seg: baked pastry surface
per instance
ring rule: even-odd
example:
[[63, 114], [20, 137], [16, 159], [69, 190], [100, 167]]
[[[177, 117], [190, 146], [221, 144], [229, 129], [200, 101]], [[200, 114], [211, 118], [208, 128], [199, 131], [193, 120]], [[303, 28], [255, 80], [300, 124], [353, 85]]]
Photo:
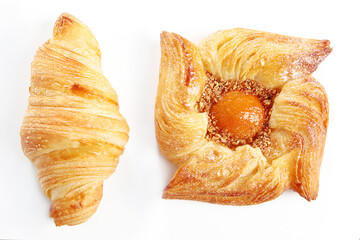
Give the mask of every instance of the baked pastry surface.
[[75, 225], [84, 222], [94, 214], [100, 202], [103, 192], [103, 183], [115, 170], [120, 156], [128, 139], [129, 128], [119, 109], [117, 96], [107, 79], [103, 76], [100, 63], [101, 55], [97, 41], [87, 27], [72, 15], [64, 13], [57, 19], [53, 32], [53, 38], [49, 40], [38, 49], [31, 66], [31, 79], [29, 105], [21, 129], [21, 142], [24, 153], [35, 165], [42, 190], [52, 201], [50, 212], [57, 226], [66, 225]]
[[221, 204], [240, 205], [257, 204], [274, 199], [288, 189], [292, 189], [309, 201], [317, 198], [319, 186], [319, 174], [328, 123], [328, 102], [324, 87], [310, 75], [332, 50], [329, 41], [297, 38], [265, 32], [243, 29], [231, 29], [214, 33], [196, 45], [175, 33], [162, 32], [161, 37], [161, 58], [159, 82], [155, 110], [155, 125], [157, 141], [163, 155], [178, 166], [176, 173], [164, 191], [163, 198], [195, 200]]

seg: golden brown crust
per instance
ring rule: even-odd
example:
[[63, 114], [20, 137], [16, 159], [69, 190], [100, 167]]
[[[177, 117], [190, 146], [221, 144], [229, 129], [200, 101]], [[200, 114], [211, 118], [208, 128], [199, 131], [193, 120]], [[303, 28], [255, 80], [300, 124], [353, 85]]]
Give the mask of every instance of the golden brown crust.
[[300, 155], [295, 161], [296, 166], [291, 181], [291, 188], [296, 191], [302, 196], [308, 200], [316, 199], [319, 186], [319, 175], [321, 162], [325, 144], [326, 134], [328, 123], [328, 103], [327, 96], [323, 87], [313, 77], [309, 77], [297, 80], [290, 81], [284, 85], [282, 91], [276, 99], [274, 104], [272, 116], [270, 120], [270, 127], [276, 129], [283, 129], [293, 134], [300, 150]]
[[195, 45], [176, 34], [164, 32], [161, 35], [161, 46], [162, 56], [160, 69], [160, 76], [161, 82], [158, 87], [158, 91], [156, 101], [155, 113], [156, 137], [161, 146], [160, 150], [167, 158], [177, 164], [183, 163], [185, 155], [197, 149], [206, 142], [204, 138], [206, 133], [207, 117], [205, 113], [198, 113], [194, 114], [198, 97], [202, 90], [206, 78], [204, 70], [202, 72], [201, 62]]
[[[155, 118], [156, 134], [161, 152], [170, 160], [177, 164], [179, 168], [165, 190], [163, 197], [170, 199], [188, 199], [222, 204], [239, 205], [257, 204], [274, 199], [287, 189], [292, 189], [308, 200], [314, 200], [318, 194], [320, 165], [324, 148], [328, 119], [328, 103], [325, 89], [310, 75], [331, 51], [328, 40], [324, 41], [297, 38], [245, 29], [233, 29], [218, 32], [205, 39], [197, 46], [176, 34], [164, 32], [161, 36], [161, 44], [162, 54], [159, 83], [155, 109]], [[281, 90], [275, 99], [269, 123], [271, 129], [270, 140], [270, 151], [264, 152], [249, 145], [242, 145], [233, 150], [224, 145], [205, 139], [208, 120], [206, 111], [202, 113], [192, 106], [201, 99], [206, 81], [206, 71], [225, 81], [236, 81], [254, 80], [267, 88]], [[191, 74], [187, 74], [187, 69], [191, 69]]]
[[203, 61], [206, 69], [214, 75], [223, 79], [236, 79], [240, 80], [253, 79], [257, 81], [266, 87], [271, 88], [281, 87], [288, 80], [300, 78], [312, 73], [326, 56], [331, 53], [330, 42], [327, 40], [317, 40], [297, 38], [293, 37], [246, 29], [237, 28], [229, 30], [219, 31], [209, 36], [199, 44]]
[[113, 173], [127, 141], [129, 129], [125, 120], [119, 112], [117, 96], [107, 79], [103, 76], [100, 66], [100, 51], [96, 40], [88, 28], [77, 19], [69, 14], [64, 13], [57, 20], [54, 29], [52, 38], [39, 48], [31, 66], [31, 80], [29, 106], [21, 128], [21, 141], [24, 154], [35, 164], [40, 184], [45, 194], [53, 201], [50, 212], [57, 226], [66, 225], [75, 225], [86, 221], [90, 216], [94, 214], [101, 200], [103, 181]]

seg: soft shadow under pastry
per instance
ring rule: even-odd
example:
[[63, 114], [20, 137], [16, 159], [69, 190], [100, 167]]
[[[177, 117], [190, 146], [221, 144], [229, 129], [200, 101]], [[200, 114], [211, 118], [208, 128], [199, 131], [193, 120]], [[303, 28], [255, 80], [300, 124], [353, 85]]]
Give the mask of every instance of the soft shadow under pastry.
[[44, 192], [52, 201], [50, 212], [57, 226], [66, 225], [76, 225], [84, 222], [94, 214], [100, 202], [103, 192], [103, 182], [115, 171], [119, 156], [123, 153], [124, 147], [128, 140], [129, 128], [124, 118], [119, 112], [118, 98], [107, 79], [103, 76], [100, 63], [101, 55], [97, 41], [87, 27], [81, 22], [70, 14], [64, 13], [57, 19], [53, 32], [53, 38], [49, 40], [39, 48], [31, 66], [31, 79], [29, 105], [21, 129], [21, 142], [24, 153], [34, 164], [37, 170], [39, 182]]
[[257, 204], [274, 199], [288, 189], [294, 190], [309, 201], [317, 198], [319, 186], [319, 174], [328, 123], [328, 101], [324, 88], [311, 75], [327, 55], [332, 51], [329, 41], [298, 38], [247, 29], [233, 29], [215, 32], [197, 45], [174, 33], [162, 32], [161, 37], [161, 61], [159, 82], [155, 110], [156, 137], [162, 154], [169, 160], [178, 165], [178, 169], [163, 193], [163, 197], [169, 199], [188, 199], [222, 204], [241, 205]]

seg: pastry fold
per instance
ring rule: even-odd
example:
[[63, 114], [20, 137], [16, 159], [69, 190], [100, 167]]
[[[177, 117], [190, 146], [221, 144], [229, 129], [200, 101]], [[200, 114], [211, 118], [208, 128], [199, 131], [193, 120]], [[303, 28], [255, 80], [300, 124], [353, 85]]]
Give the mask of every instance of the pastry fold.
[[53, 32], [53, 37], [38, 49], [31, 66], [31, 79], [29, 105], [21, 129], [21, 142], [24, 153], [34, 164], [37, 170], [39, 182], [44, 192], [52, 201], [50, 212], [57, 226], [66, 225], [75, 225], [84, 222], [94, 214], [100, 202], [103, 192], [103, 182], [115, 171], [119, 156], [123, 153], [124, 147], [128, 140], [129, 128], [124, 117], [120, 114], [117, 96], [107, 79], [103, 75], [101, 68], [101, 55], [97, 41], [87, 27], [72, 15], [65, 13], [57, 19]]
[[[328, 101], [324, 88], [311, 75], [326, 56], [332, 51], [329, 41], [304, 39], [245, 29], [234, 29], [216, 32], [196, 45], [174, 33], [162, 32], [161, 37], [161, 58], [159, 82], [155, 108], [155, 119], [156, 135], [160, 150], [165, 157], [180, 167], [164, 191], [163, 198], [172, 199], [184, 199], [234, 205], [244, 205], [257, 204], [274, 199], [288, 189], [294, 190], [309, 201], [317, 197], [319, 185], [319, 174], [328, 123]], [[207, 72], [225, 81], [238, 81], [253, 80], [269, 89], [277, 89], [281, 92], [275, 98], [269, 122], [270, 134], [270, 152], [264, 153], [258, 148], [246, 144], [233, 149], [205, 138], [209, 121], [207, 112], [200, 112], [196, 106], [202, 96], [205, 86]]]

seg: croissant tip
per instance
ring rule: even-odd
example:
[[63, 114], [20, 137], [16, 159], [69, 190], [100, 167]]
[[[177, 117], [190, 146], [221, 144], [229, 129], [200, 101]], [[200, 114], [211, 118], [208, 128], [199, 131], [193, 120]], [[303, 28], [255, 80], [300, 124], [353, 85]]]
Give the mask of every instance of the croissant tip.
[[59, 18], [65, 17], [69, 18], [73, 18], [75, 17], [71, 14], [67, 12], [62, 12], [64, 13], [60, 14]]
[[64, 12], [58, 18], [55, 23], [53, 31], [53, 37], [55, 38], [61, 36], [61, 34], [63, 34], [68, 27], [76, 21], [76, 18], [72, 15], [68, 13]]
[[168, 32], [166, 31], [162, 31], [160, 34], [160, 39], [163, 40], [168, 34]]
[[63, 12], [58, 18], [56, 22], [55, 26], [62, 26], [67, 22], [68, 22], [72, 23], [77, 20], [77, 18], [73, 16], [73, 15], [66, 12]]

